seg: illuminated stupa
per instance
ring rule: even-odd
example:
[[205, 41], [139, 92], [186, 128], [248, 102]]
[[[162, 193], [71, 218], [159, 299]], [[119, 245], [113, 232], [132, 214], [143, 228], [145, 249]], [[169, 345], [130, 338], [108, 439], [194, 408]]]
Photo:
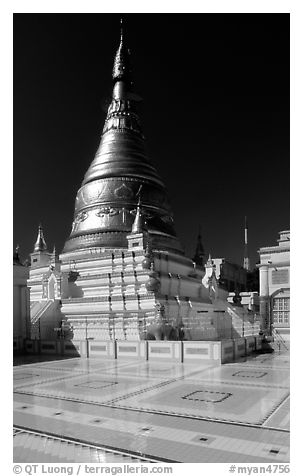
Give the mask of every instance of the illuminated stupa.
[[82, 185], [77, 194], [74, 219], [71, 234], [65, 245], [63, 252], [67, 252], [84, 248], [96, 247], [111, 248], [127, 248], [127, 241], [126, 237], [130, 232], [134, 218], [134, 214], [139, 195], [150, 239], [155, 248], [182, 253], [182, 249], [176, 237], [171, 209], [165, 187], [153, 165], [147, 157], [145, 149], [145, 142], [136, 108], [130, 65], [130, 58], [121, 27], [121, 35], [120, 44], [115, 57], [113, 71], [113, 89], [112, 98], [107, 114], [99, 147], [91, 164], [85, 175]]
[[106, 117], [99, 147], [76, 196], [75, 211], [71, 232], [60, 255], [48, 252], [41, 227], [31, 258], [31, 267], [28, 285], [31, 289], [31, 303], [32, 337], [43, 339], [52, 339], [60, 324], [65, 330], [65, 338], [72, 340], [75, 346], [81, 347], [80, 341], [146, 340], [219, 340], [226, 337], [234, 322], [243, 328], [243, 321], [233, 317], [226, 318], [227, 292], [219, 288], [212, 266], [204, 266], [204, 253], [200, 233], [194, 260], [186, 257], [175, 233], [173, 217], [165, 186], [145, 152], [145, 142], [135, 105], [129, 52], [121, 29], [121, 40], [114, 60], [113, 75], [113, 93]]

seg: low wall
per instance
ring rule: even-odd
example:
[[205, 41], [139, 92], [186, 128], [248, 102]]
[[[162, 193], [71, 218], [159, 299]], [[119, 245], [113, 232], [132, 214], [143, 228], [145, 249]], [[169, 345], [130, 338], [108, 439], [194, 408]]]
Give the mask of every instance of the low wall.
[[182, 341], [147, 341], [148, 343], [147, 352], [148, 350], [148, 360], [167, 360], [179, 362], [182, 362]]
[[17, 337], [13, 337], [13, 351], [16, 352], [22, 352], [24, 349], [24, 339], [22, 337], [16, 336]]
[[43, 354], [62, 354], [61, 343], [61, 341], [41, 341], [40, 344], [40, 352]]
[[262, 350], [262, 343], [263, 337], [259, 335], [257, 336], [255, 336], [256, 349], [257, 351]]
[[27, 353], [38, 353], [76, 356], [104, 359], [115, 359], [119, 360], [130, 359], [161, 361], [189, 363], [209, 362], [221, 364], [235, 361], [238, 358], [250, 354], [254, 351], [260, 349], [262, 337], [258, 336], [249, 336], [245, 338], [231, 339], [220, 341], [134, 341], [117, 340], [115, 341], [109, 340], [100, 341], [94, 340], [79, 340], [69, 341], [61, 340], [51, 341], [25, 340], [25, 349]]
[[213, 360], [220, 363], [221, 359], [221, 342], [215, 341], [183, 341], [183, 363], [203, 362], [209, 360]]
[[256, 340], [255, 336], [250, 336], [246, 338], [246, 355], [248, 355], [255, 351], [256, 349]]
[[40, 341], [27, 339], [25, 340], [24, 349], [26, 353], [39, 353], [40, 349]]
[[101, 341], [89, 340], [88, 343], [88, 352], [87, 357], [96, 358], [110, 358], [115, 359], [117, 358], [116, 349], [116, 341]]
[[243, 337], [243, 338], [234, 339], [234, 349], [235, 359], [242, 357], [246, 355], [246, 338]]
[[63, 355], [79, 356], [83, 357], [87, 357], [87, 341], [78, 341], [75, 340], [71, 341], [62, 341], [62, 346], [61, 350]]
[[116, 341], [116, 351], [117, 359], [124, 358], [136, 358], [140, 359], [147, 360], [147, 341]]
[[224, 363], [233, 362], [235, 358], [234, 344], [234, 340], [233, 339], [229, 339], [221, 342], [221, 363]]

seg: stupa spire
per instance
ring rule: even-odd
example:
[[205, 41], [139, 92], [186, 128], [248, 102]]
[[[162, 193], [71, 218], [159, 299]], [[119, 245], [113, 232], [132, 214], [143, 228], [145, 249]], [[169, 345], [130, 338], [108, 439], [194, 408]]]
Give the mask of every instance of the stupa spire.
[[193, 260], [196, 264], [200, 266], [204, 266], [205, 253], [204, 248], [202, 242], [201, 229], [200, 225], [199, 228], [197, 240], [197, 244], [196, 248], [195, 255], [193, 258]]
[[[136, 108], [136, 97], [132, 91], [132, 83], [129, 51], [126, 44], [125, 25], [121, 25], [120, 39], [118, 48], [115, 55], [112, 74], [113, 82], [113, 90], [111, 102], [108, 108], [100, 143], [94, 158], [85, 175], [82, 185], [77, 194], [75, 206], [75, 211], [71, 234], [64, 247], [64, 252], [95, 246], [106, 248], [123, 248], [128, 246], [127, 237], [131, 232], [134, 225], [138, 222], [140, 227], [145, 226], [155, 245], [160, 249], [171, 249], [175, 252], [183, 254], [182, 248], [176, 236], [174, 228], [172, 212], [165, 187], [154, 166], [147, 156], [145, 146], [145, 142]], [[138, 190], [144, 190], [140, 195], [141, 201], [134, 224], [133, 211], [137, 204]], [[143, 225], [143, 218], [139, 216], [143, 207], [146, 212], [147, 223]]]
[[51, 258], [53, 261], [57, 261], [59, 260], [59, 256], [57, 252], [55, 244], [54, 244]]
[[13, 259], [14, 263], [18, 264], [22, 264], [20, 262], [20, 257], [19, 250], [20, 248], [18, 244], [15, 249], [14, 256], [13, 254]]
[[145, 228], [144, 218], [142, 212], [141, 204], [141, 200], [140, 195], [139, 195], [137, 207], [136, 212], [136, 214], [133, 225], [132, 226], [132, 234], [142, 233]]
[[212, 260], [211, 253], [209, 253], [209, 256], [206, 264], [209, 266], [213, 266], [213, 261]]
[[248, 272], [250, 269], [250, 262], [248, 254], [248, 229], [247, 218], [245, 215], [244, 234], [244, 251], [243, 268], [246, 269]]
[[120, 43], [115, 56], [112, 75], [114, 82], [120, 81], [124, 81], [130, 83], [130, 76], [131, 72], [130, 65], [130, 52], [126, 46], [124, 29], [123, 26], [123, 20], [121, 17], [120, 22]]
[[44, 237], [42, 226], [43, 225], [39, 224], [37, 240], [34, 246], [34, 252], [41, 251], [47, 251], [47, 246]]

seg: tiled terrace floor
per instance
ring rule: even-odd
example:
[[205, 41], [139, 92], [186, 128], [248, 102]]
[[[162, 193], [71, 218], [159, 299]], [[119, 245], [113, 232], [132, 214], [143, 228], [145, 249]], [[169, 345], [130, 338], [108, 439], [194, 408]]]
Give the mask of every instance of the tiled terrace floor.
[[193, 463], [266, 462], [288, 463], [289, 459], [289, 353], [281, 353], [257, 355], [241, 362], [215, 366], [204, 364], [191, 365], [164, 362], [116, 361], [79, 358], [31, 363], [14, 367], [14, 462], [21, 462], [160, 462], [164, 461]]

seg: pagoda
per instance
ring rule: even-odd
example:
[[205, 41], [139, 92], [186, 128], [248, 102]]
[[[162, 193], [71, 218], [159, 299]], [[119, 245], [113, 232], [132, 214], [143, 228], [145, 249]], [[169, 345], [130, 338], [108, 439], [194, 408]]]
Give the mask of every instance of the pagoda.
[[70, 340], [79, 341], [87, 339], [103, 340], [177, 340], [215, 340], [224, 337], [225, 322], [224, 313], [216, 311], [218, 300], [227, 304], [227, 292], [216, 286], [216, 293], [212, 292], [215, 278], [212, 272], [205, 272], [204, 261], [204, 252], [199, 231], [195, 261], [185, 256], [175, 231], [173, 215], [164, 183], [146, 153], [145, 141], [136, 107], [136, 96], [133, 91], [133, 80], [129, 52], [121, 25], [121, 39], [115, 56], [112, 75], [113, 91], [98, 149], [92, 162], [76, 195], [74, 216], [70, 234], [60, 255], [48, 252], [41, 228], [32, 255], [32, 265], [28, 284], [31, 288], [31, 305], [43, 321], [43, 308], [49, 309], [47, 302], [57, 302], [57, 306], [52, 305], [53, 319], [47, 330], [63, 321], [71, 330]]

